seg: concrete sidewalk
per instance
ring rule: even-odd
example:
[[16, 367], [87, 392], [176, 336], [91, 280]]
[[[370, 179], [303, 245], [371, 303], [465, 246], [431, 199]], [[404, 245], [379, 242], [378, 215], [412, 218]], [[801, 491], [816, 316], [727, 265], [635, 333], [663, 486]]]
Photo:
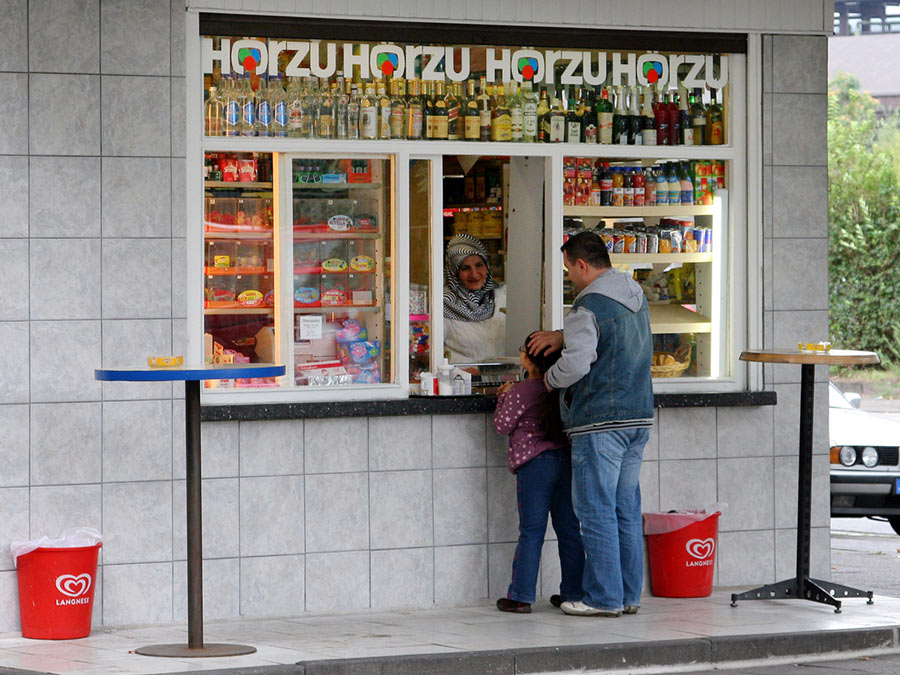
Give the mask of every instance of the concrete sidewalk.
[[871, 607], [862, 599], [846, 600], [840, 615], [827, 606], [801, 600], [747, 601], [732, 609], [729, 591], [717, 590], [711, 597], [694, 599], [644, 598], [639, 614], [612, 619], [566, 616], [543, 600], [529, 616], [500, 613], [490, 603], [460, 608], [369, 612], [206, 623], [205, 641], [250, 644], [259, 650], [253, 655], [226, 658], [178, 659], [148, 657], [131, 653], [138, 647], [161, 643], [187, 642], [185, 626], [97, 630], [88, 638], [69, 641], [27, 640], [15, 634], [0, 635], [0, 671], [15, 669], [65, 674], [194, 672], [202, 670], [252, 673], [379, 674], [432, 673], [436, 675], [582, 671], [654, 672], [732, 667], [741, 663], [776, 663], [780, 661], [900, 651], [900, 598], [878, 597]]

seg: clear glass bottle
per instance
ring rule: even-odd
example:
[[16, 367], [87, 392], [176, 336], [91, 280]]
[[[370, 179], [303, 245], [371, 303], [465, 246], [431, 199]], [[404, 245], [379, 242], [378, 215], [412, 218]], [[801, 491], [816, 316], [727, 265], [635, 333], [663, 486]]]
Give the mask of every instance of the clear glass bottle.
[[204, 135], [209, 136], [218, 136], [222, 135], [224, 130], [223, 125], [223, 104], [217, 93], [217, 87], [211, 86], [209, 90], [209, 94], [204, 106]]
[[257, 136], [264, 137], [272, 136], [272, 107], [271, 96], [267, 82], [260, 78], [259, 86], [256, 95], [256, 105], [257, 109], [256, 124]]
[[537, 96], [533, 90], [532, 81], [526, 80], [523, 84], [522, 99], [523, 121], [523, 131], [522, 140], [525, 142], [536, 142], [538, 133], [538, 100]]
[[390, 138], [395, 139], [406, 139], [406, 98], [405, 81], [401, 78], [391, 79], [390, 120]]
[[477, 102], [479, 113], [479, 140], [484, 141], [491, 141], [491, 99], [486, 81], [486, 76], [480, 76], [479, 94], [477, 98]]
[[224, 110], [223, 129], [223, 135], [230, 137], [240, 136], [241, 112], [240, 101], [238, 91], [235, 83], [233, 79], [228, 79], [223, 79], [224, 86], [223, 103]]
[[564, 142], [566, 129], [566, 117], [558, 98], [554, 97], [548, 114], [549, 128], [549, 133], [548, 142], [553, 143]]
[[507, 106], [504, 85], [498, 85], [496, 89], [496, 95], [492, 106], [491, 117], [491, 140], [501, 142], [508, 142], [512, 139], [511, 112]]
[[391, 107], [390, 98], [387, 94], [387, 89], [384, 81], [380, 78], [376, 80], [376, 100], [377, 118], [376, 122], [377, 132], [377, 138], [382, 139], [387, 139], [391, 138], [390, 125]]
[[347, 137], [352, 140], [359, 139], [360, 135], [360, 99], [357, 82], [348, 82], [347, 86], [349, 89], [349, 98], [347, 106], [346, 122], [347, 130]]
[[375, 94], [375, 85], [370, 81], [365, 83], [364, 92], [359, 104], [359, 129], [360, 137], [365, 140], [373, 140], [378, 138], [378, 109]]
[[524, 135], [524, 113], [522, 97], [520, 96], [516, 82], [514, 81], [507, 83], [509, 87], [506, 98], [506, 107], [510, 110], [511, 130], [511, 140], [514, 142], [522, 142]]
[[282, 81], [280, 77], [275, 77], [270, 82], [269, 86], [270, 100], [272, 108], [272, 136], [283, 137], [288, 136], [289, 123], [290, 117], [288, 96], [282, 85]]
[[243, 136], [251, 137], [256, 135], [256, 123], [257, 105], [255, 93], [251, 86], [249, 74], [245, 74], [241, 81], [238, 97], [241, 112], [240, 127], [240, 135]]
[[422, 140], [424, 137], [424, 107], [423, 100], [420, 93], [420, 82], [417, 78], [413, 78], [408, 81], [408, 93], [406, 105], [406, 137], [411, 140]]
[[641, 87], [643, 94], [643, 102], [641, 110], [641, 133], [643, 145], [657, 145], [656, 121], [652, 105], [652, 88], [648, 86]]
[[335, 108], [334, 85], [329, 86], [328, 79], [321, 78], [319, 82], [319, 94], [317, 98], [316, 137], [322, 139], [329, 139], [334, 137], [335, 127], [334, 121], [335, 117]]
[[706, 109], [702, 100], [702, 90], [695, 88], [692, 93], [690, 99], [689, 104], [693, 130], [693, 141], [694, 145], [703, 145], [705, 141], [706, 115]]
[[303, 99], [300, 135], [303, 138], [311, 138], [315, 137], [318, 126], [318, 111], [319, 95], [318, 80], [311, 77], [305, 77], [306, 85]]
[[335, 121], [335, 130], [334, 137], [338, 139], [348, 139], [348, 114], [349, 96], [346, 90], [346, 85], [345, 80], [342, 76], [338, 76], [334, 85], [335, 89], [334, 115]]

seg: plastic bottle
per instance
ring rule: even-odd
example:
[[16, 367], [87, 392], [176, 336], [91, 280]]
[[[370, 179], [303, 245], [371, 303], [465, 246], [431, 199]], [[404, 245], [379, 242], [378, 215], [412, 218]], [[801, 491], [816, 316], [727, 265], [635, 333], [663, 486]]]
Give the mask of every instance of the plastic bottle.
[[600, 194], [600, 206], [608, 206], [612, 205], [612, 200], [613, 180], [611, 171], [608, 162], [603, 162], [599, 176]]
[[655, 184], [656, 205], [669, 205], [668, 192], [668, 179], [664, 167], [659, 167], [656, 169]]
[[654, 170], [649, 166], [644, 172], [645, 196], [644, 201], [644, 205], [649, 206], [653, 206], [657, 205], [656, 190], [656, 179]]
[[634, 206], [634, 188], [632, 171], [630, 167], [625, 167], [622, 169], [623, 173], [623, 206], [628, 207]]
[[641, 167], [639, 166], [632, 169], [633, 177], [633, 186], [634, 192], [633, 203], [635, 207], [641, 207], [645, 205], [646, 201], [645, 179]]
[[620, 207], [624, 205], [624, 177], [621, 167], [614, 167], [612, 175], [612, 201], [611, 205]]
[[680, 164], [680, 183], [681, 185], [680, 200], [681, 205], [690, 205], [694, 203], [694, 189], [689, 166], [685, 161]]
[[668, 163], [667, 169], [668, 197], [667, 201], [669, 205], [676, 205], [681, 203], [681, 184], [677, 170], [677, 164], [673, 163]]
[[438, 368], [438, 391], [439, 395], [453, 395], [452, 374], [453, 367], [449, 364], [448, 359], [444, 358], [441, 364]]

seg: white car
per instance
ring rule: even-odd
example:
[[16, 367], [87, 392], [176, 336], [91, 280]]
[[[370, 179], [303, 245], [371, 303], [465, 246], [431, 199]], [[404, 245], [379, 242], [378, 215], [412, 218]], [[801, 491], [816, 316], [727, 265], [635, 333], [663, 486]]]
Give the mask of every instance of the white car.
[[834, 384], [829, 384], [829, 408], [831, 517], [876, 517], [887, 520], [895, 531], [900, 535], [900, 422], [874, 414], [859, 410], [860, 398], [858, 394], [843, 394]]

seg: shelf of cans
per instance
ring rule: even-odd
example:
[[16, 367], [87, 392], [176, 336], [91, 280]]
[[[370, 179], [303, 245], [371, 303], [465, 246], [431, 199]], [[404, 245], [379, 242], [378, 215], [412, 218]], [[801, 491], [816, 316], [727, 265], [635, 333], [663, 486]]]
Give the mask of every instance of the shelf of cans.
[[485, 76], [467, 81], [447, 83], [398, 78], [352, 81], [344, 78], [284, 77], [259, 78], [246, 75], [220, 78], [205, 91], [204, 132], [206, 136], [247, 137], [288, 137], [314, 139], [386, 139], [646, 145], [720, 145], [726, 143], [725, 112], [716, 90], [663, 89], [647, 85], [626, 86], [534, 88], [531, 81], [488, 84]]

